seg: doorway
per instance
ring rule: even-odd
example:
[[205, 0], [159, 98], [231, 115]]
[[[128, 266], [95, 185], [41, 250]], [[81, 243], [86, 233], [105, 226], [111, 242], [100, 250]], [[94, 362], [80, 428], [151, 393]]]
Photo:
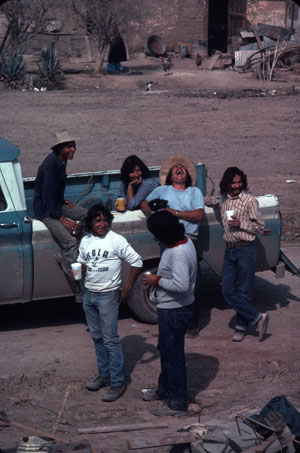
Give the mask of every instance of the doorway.
[[233, 37], [238, 37], [240, 30], [245, 29], [246, 25], [246, 0], [209, 0], [208, 38], [208, 55], [211, 56], [217, 49], [223, 53], [226, 53], [231, 48]]
[[217, 50], [223, 53], [227, 52], [228, 21], [228, 0], [209, 0], [209, 7], [208, 30], [208, 55], [211, 56]]

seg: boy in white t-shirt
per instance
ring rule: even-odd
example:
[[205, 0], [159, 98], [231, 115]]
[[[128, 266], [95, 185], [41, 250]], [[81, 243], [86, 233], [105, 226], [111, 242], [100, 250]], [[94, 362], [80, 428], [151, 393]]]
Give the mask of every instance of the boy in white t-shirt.
[[[103, 387], [110, 385], [110, 389], [103, 395], [102, 400], [108, 402], [114, 401], [125, 392], [123, 364], [123, 353], [118, 334], [118, 318], [119, 304], [127, 299], [143, 264], [140, 256], [135, 251], [124, 237], [112, 231], [111, 227], [113, 216], [109, 210], [100, 204], [96, 204], [89, 210], [86, 219], [87, 227], [90, 232], [81, 241], [79, 248], [79, 255], [77, 261], [83, 265], [83, 272], [85, 276], [84, 285], [83, 308], [85, 312], [88, 327], [95, 346], [99, 375], [93, 380], [85, 385], [88, 390], [96, 391]], [[130, 265], [129, 277], [120, 293], [121, 279], [121, 267], [123, 259]]]

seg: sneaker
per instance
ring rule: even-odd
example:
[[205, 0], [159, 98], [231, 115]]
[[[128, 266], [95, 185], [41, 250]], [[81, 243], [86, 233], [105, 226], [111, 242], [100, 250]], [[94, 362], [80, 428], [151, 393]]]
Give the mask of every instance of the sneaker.
[[262, 342], [265, 338], [266, 333], [269, 321], [269, 313], [263, 313], [261, 317], [257, 323], [257, 328], [259, 335], [259, 342]]
[[107, 402], [112, 402], [118, 399], [125, 391], [125, 387], [124, 385], [122, 386], [111, 386], [109, 390], [103, 395], [102, 400], [102, 401]]
[[237, 329], [234, 333], [233, 338], [232, 336], [232, 341], [236, 342], [240, 342], [243, 341], [245, 335], [244, 331], [238, 330]]
[[163, 400], [168, 398], [166, 398], [160, 397], [155, 391], [151, 390], [150, 390], [143, 394], [142, 399], [149, 402]]
[[110, 380], [108, 377], [105, 377], [105, 378], [100, 375], [98, 375], [94, 380], [90, 381], [86, 384], [86, 389], [92, 391], [97, 391], [101, 388], [104, 387], [109, 386]]
[[150, 408], [149, 412], [153, 415], [158, 416], [187, 416], [189, 412], [185, 411], [177, 410], [169, 408], [167, 405], [163, 405], [165, 406], [159, 406], [151, 408]]

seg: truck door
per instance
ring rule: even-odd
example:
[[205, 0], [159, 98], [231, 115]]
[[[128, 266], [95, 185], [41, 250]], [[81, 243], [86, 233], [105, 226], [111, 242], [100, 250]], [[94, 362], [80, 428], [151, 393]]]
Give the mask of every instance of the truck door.
[[26, 216], [26, 210], [16, 210], [16, 204], [10, 193], [2, 172], [0, 170], [0, 304], [5, 303], [29, 300], [30, 296], [27, 294], [31, 292], [32, 281], [28, 282], [25, 290], [24, 278], [32, 280], [31, 271], [31, 222]]

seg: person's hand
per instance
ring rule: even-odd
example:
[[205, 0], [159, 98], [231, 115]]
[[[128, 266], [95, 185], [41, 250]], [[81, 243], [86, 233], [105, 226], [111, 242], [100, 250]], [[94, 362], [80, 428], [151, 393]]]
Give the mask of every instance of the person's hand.
[[69, 206], [67, 207], [74, 208], [76, 205], [74, 203], [68, 200], [66, 200], [63, 202], [67, 205]]
[[128, 284], [125, 284], [121, 292], [121, 294], [119, 302], [120, 304], [124, 302], [128, 301], [132, 287], [132, 286], [127, 283]]
[[143, 274], [142, 277], [142, 281], [146, 288], [150, 288], [150, 287], [155, 285], [156, 280], [157, 276], [156, 274]]
[[140, 185], [142, 181], [142, 177], [140, 176], [135, 178], [129, 182], [129, 185], [136, 186]]
[[62, 215], [59, 219], [60, 221], [68, 231], [72, 234], [79, 234], [81, 230], [81, 225], [74, 221], [63, 216]]
[[232, 227], [240, 227], [240, 221], [237, 217], [233, 215], [229, 221], [228, 220], [228, 224]]

